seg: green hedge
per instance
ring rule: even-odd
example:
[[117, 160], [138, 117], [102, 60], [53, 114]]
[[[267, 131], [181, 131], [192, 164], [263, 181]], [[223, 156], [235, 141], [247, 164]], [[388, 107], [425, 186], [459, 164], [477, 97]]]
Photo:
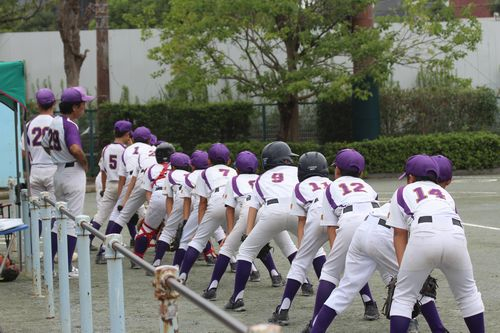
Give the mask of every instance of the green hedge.
[[[423, 153], [431, 155], [442, 154], [448, 157], [453, 161], [455, 169], [477, 170], [500, 167], [500, 135], [487, 132], [464, 132], [455, 133], [424, 135], [412, 135], [397, 137], [382, 137], [375, 140], [349, 143], [343, 142], [328, 143], [321, 145], [309, 142], [303, 143], [290, 143], [292, 150], [298, 154], [314, 150], [323, 152], [329, 162], [333, 161], [337, 151], [343, 148], [354, 148], [365, 156], [368, 173], [386, 173], [401, 172], [408, 157], [415, 154]], [[231, 142], [225, 143], [235, 156], [240, 150], [251, 150], [259, 156], [262, 149], [268, 142], [251, 141], [247, 142]], [[206, 143], [197, 145], [197, 149], [207, 149], [211, 144]]]
[[191, 151], [195, 145], [201, 142], [241, 140], [247, 138], [250, 125], [250, 120], [253, 110], [253, 104], [245, 102], [228, 102], [224, 103], [213, 103], [198, 105], [181, 106], [162, 103], [156, 103], [145, 105], [108, 104], [100, 106], [98, 113], [98, 128], [99, 146], [102, 147], [113, 139], [113, 123], [120, 119], [127, 119], [133, 122], [134, 126], [146, 126], [152, 129], [153, 133], [161, 140], [177, 143], [181, 145], [185, 151]]

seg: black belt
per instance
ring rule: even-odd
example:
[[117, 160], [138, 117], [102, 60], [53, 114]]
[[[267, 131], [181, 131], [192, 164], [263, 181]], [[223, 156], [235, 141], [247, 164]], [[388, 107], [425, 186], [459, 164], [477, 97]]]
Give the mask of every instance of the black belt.
[[131, 171], [130, 170], [129, 175], [132, 175], [133, 173], [133, 171]]
[[216, 188], [215, 188], [213, 192], [215, 193], [219, 192], [220, 188], [218, 187]]
[[391, 228], [392, 227], [386, 224], [386, 220], [382, 219], [379, 219], [378, 224], [379, 225], [384, 227], [388, 229], [389, 229]]
[[[433, 221], [433, 217], [431, 216], [421, 216], [422, 217], [419, 217], [418, 221], [419, 225], [421, 223], [432, 223]], [[451, 218], [452, 224], [463, 228], [460, 220], [453, 218]]]
[[163, 190], [163, 187], [159, 186], [155, 188], [155, 191], [162, 190]]
[[[349, 206], [344, 207], [342, 211], [342, 213], [346, 213], [354, 211], [353, 210], [353, 205], [349, 205]], [[379, 208], [379, 204], [375, 202], [371, 202], [372, 207], [375, 208]]]
[[65, 168], [72, 167], [76, 166], [75, 165], [75, 162], [67, 162], [69, 163], [65, 163]]
[[272, 199], [270, 199], [266, 201], [267, 206], [268, 205], [275, 204], [279, 203], [279, 200], [276, 198]]

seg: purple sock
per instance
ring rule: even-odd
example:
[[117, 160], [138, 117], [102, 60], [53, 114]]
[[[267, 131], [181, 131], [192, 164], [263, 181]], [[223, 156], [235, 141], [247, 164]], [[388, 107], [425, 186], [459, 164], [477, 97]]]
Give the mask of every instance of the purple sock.
[[123, 228], [123, 227], [113, 221], [109, 221], [109, 222], [106, 229], [105, 235], [114, 234], [120, 234]]
[[127, 224], [127, 228], [128, 228], [131, 239], [135, 239], [136, 233], [137, 235], [136, 226], [139, 218], [137, 214], [134, 214], [130, 220]]
[[70, 273], [72, 269], [72, 260], [73, 254], [75, 250], [77, 241], [77, 237], [69, 236], [68, 234], [67, 238], [68, 248], [68, 268]]
[[[102, 225], [97, 222], [93, 220], [92, 220], [90, 224], [92, 225], [92, 227], [98, 230], [100, 229]], [[90, 234], [89, 238], [91, 243], [92, 243], [92, 242], [95, 237], [93, 234]]]
[[[370, 302], [373, 301], [373, 298], [371, 294], [370, 288], [368, 283], [366, 283], [359, 292], [361, 296], [364, 303]], [[370, 300], [366, 301], [363, 299], [363, 295], [364, 295], [370, 298]]]
[[478, 314], [464, 318], [464, 320], [468, 328], [471, 333], [483, 333], [485, 332], [484, 321], [484, 313], [480, 313]]
[[154, 261], [158, 260], [159, 258], [160, 262], [162, 260], [165, 253], [169, 248], [169, 244], [163, 241], [159, 240], [158, 241], [155, 248], [155, 254]]
[[410, 322], [410, 318], [405, 317], [401, 316], [391, 316], [390, 319], [390, 333], [396, 333], [407, 332]]
[[317, 289], [315, 304], [313, 314], [313, 319], [314, 319], [320, 310], [323, 305], [330, 295], [333, 290], [335, 289], [336, 285], [328, 281], [324, 280], [319, 280], [318, 291]]
[[187, 250], [183, 261], [181, 267], [179, 271], [179, 275], [184, 274], [185, 274], [185, 279], [186, 281], [190, 270], [199, 256], [199, 251], [194, 248], [190, 246], [189, 246]]
[[325, 305], [323, 305], [317, 315], [313, 322], [311, 333], [321, 333], [326, 332], [331, 323], [337, 315], [336, 311]]
[[245, 287], [250, 275], [252, 263], [248, 261], [242, 260], [238, 260], [237, 263], [237, 267], [235, 279], [235, 284], [233, 294], [231, 299], [236, 300], [236, 298], [240, 292], [244, 291]]
[[273, 269], [277, 271], [274, 261], [270, 252], [269, 252], [264, 259], [261, 259], [262, 262], [265, 266], [269, 272], [270, 276]]
[[291, 264], [295, 257], [297, 253], [297, 251], [295, 251], [295, 252], [288, 256], [287, 258], [290, 264]]
[[57, 253], [58, 248], [57, 237], [57, 233], [51, 232], [51, 240], [52, 258], [52, 262], [54, 266], [54, 262], [55, 256]]
[[173, 259], [173, 263], [172, 265], [180, 267], [184, 258], [186, 252], [187, 251], [183, 249], [179, 249], [175, 251], [175, 254]]
[[214, 280], [215, 281], [220, 282], [221, 279], [224, 274], [227, 267], [230, 261], [230, 258], [222, 254], [220, 254], [217, 259], [216, 264], [215, 264], [211, 279], [208, 289]]
[[445, 328], [444, 325], [441, 320], [439, 315], [434, 301], [432, 301], [420, 306], [421, 312], [422, 314], [425, 319], [431, 330], [431, 332], [445, 332]]
[[[300, 282], [296, 280], [288, 278], [286, 283], [284, 292], [280, 305], [280, 310], [285, 308], [285, 310], [289, 309], [293, 300], [301, 286]], [[284, 308], [284, 303], [285, 299], [289, 299], [289, 304], [287, 304]]]
[[323, 255], [323, 256], [318, 257], [313, 260], [313, 266], [316, 276], [317, 274], [318, 279], [320, 278], [322, 267], [326, 260], [326, 256]]
[[149, 244], [149, 240], [147, 236], [145, 234], [141, 234], [136, 236], [135, 240], [134, 249], [134, 253], [142, 258], [143, 258], [144, 255], [147, 249]]

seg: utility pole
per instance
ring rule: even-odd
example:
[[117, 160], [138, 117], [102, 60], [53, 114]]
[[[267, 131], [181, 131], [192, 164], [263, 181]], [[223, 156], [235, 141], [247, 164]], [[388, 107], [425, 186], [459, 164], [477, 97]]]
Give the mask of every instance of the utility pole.
[[110, 100], [109, 68], [109, 49], [108, 30], [109, 26], [108, 5], [107, 0], [96, 0], [95, 8], [96, 26], [97, 60], [97, 103], [99, 105]]

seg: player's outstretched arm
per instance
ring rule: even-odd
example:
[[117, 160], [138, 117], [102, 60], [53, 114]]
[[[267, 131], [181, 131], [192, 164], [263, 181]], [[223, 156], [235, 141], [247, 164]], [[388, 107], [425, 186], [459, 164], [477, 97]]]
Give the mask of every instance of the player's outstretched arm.
[[88, 170], [88, 163], [84, 153], [80, 145], [76, 144], [72, 144], [69, 148], [70, 152], [75, 158], [85, 171], [86, 173]]
[[302, 239], [304, 235], [304, 230], [306, 221], [306, 217], [304, 216], [298, 216], [298, 220], [297, 239], [297, 248], [300, 248], [300, 246]]
[[226, 206], [226, 212], [227, 230], [227, 234], [228, 234], [232, 231], [234, 227], [235, 213], [235, 208], [230, 206]]
[[191, 198], [185, 197], [183, 203], [183, 220], [186, 221], [188, 220], [191, 212]]
[[207, 208], [208, 203], [208, 199], [206, 197], [200, 196], [198, 212], [198, 224], [200, 224], [203, 218]]
[[336, 231], [338, 227], [336, 226], [327, 226], [327, 232], [329, 240], [330, 248], [332, 248], [336, 237]]
[[171, 213], [173, 208], [173, 197], [167, 196], [166, 199], [166, 210], [167, 216], [170, 216]]
[[408, 241], [408, 232], [407, 230], [394, 227], [394, 245], [397, 259], [399, 267], [401, 264], [402, 260]]
[[257, 209], [253, 207], [249, 207], [248, 215], [247, 220], [247, 224], [246, 235], [249, 235], [255, 225], [255, 222], [258, 210]]

